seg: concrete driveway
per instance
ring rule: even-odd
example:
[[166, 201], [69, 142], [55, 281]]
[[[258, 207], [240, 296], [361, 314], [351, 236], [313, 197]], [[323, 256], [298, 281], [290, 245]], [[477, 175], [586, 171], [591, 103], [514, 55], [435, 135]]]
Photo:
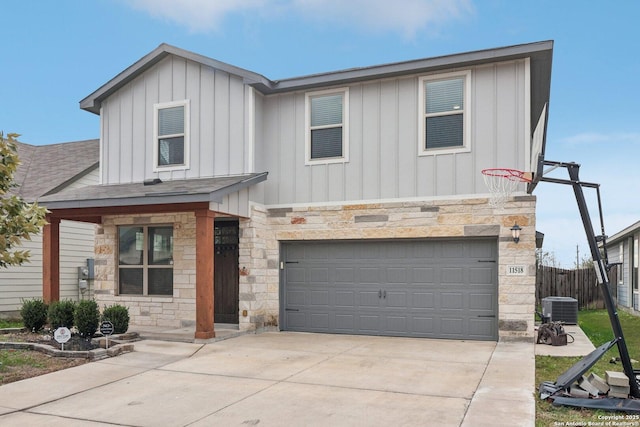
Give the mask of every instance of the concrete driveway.
[[0, 387], [0, 425], [33, 426], [116, 425], [139, 426], [289, 426], [326, 426], [353, 425], [370, 426], [431, 425], [446, 426], [533, 425], [533, 343], [464, 342], [460, 341], [275, 332], [242, 336], [209, 344], [196, 344], [154, 341], [136, 342], [135, 352]]

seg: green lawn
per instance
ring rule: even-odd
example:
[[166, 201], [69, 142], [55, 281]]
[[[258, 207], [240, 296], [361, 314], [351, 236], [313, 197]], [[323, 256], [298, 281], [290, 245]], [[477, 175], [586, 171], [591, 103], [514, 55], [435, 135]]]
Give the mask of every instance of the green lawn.
[[[584, 410], [562, 407], [555, 407], [550, 403], [540, 400], [536, 392], [536, 426], [542, 427], [558, 425], [586, 425], [601, 422], [599, 416], [608, 414], [601, 411]], [[587, 310], [579, 312], [578, 319], [579, 325], [596, 347], [613, 339], [611, 324], [606, 310]], [[564, 357], [536, 356], [536, 391], [541, 381], [555, 381], [559, 375], [581, 359], [581, 357]], [[619, 310], [619, 316], [631, 359], [640, 360], [640, 318]], [[609, 363], [611, 359], [619, 356], [617, 346], [613, 346], [586, 374], [593, 372], [603, 377], [606, 370], [623, 371], [620, 361], [616, 364]], [[636, 363], [633, 368], [639, 368], [640, 364]]]
[[21, 328], [24, 326], [23, 325], [22, 321], [14, 320], [8, 320], [0, 319], [0, 329], [9, 328]]

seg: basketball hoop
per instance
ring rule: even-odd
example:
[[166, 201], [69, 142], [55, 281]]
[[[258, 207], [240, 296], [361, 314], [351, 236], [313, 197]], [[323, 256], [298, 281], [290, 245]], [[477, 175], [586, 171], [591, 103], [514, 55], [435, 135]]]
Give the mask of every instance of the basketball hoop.
[[511, 195], [516, 189], [520, 183], [527, 183], [531, 182], [531, 174], [519, 170], [506, 168], [490, 168], [481, 170], [484, 180], [491, 194], [489, 200], [489, 204], [495, 208], [502, 208]]

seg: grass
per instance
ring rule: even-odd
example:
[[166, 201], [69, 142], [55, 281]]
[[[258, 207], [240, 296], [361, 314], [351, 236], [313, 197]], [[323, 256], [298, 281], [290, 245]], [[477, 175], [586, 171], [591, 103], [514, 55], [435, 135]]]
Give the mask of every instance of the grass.
[[[601, 422], [600, 415], [607, 415], [607, 412], [563, 407], [554, 407], [551, 403], [541, 400], [536, 395], [536, 427], [542, 427], [560, 425], [586, 425]], [[580, 312], [578, 318], [579, 324], [582, 329], [596, 347], [614, 338], [607, 310], [588, 310]], [[554, 381], [563, 373], [582, 358], [578, 357], [564, 357], [536, 356], [536, 390], [542, 381]], [[619, 317], [631, 359], [640, 360], [640, 318], [619, 310]], [[605, 371], [609, 370], [622, 371], [622, 366], [619, 362], [615, 364], [610, 363], [611, 359], [619, 356], [618, 348], [614, 345], [586, 374], [593, 372], [604, 378]], [[634, 368], [639, 367], [637, 363]]]
[[11, 328], [21, 328], [24, 326], [23, 325], [22, 321], [18, 320], [12, 320], [0, 319], [0, 329]]

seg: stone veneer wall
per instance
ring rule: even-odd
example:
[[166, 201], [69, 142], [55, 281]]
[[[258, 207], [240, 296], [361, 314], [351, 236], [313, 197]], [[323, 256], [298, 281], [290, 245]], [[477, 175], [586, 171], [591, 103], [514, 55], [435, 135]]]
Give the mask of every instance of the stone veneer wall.
[[[447, 238], [482, 237], [495, 237], [498, 241], [499, 261], [498, 272], [499, 336], [501, 340], [518, 339], [532, 339], [534, 334], [535, 284], [535, 196], [517, 196], [502, 209], [492, 209], [485, 198], [477, 198], [450, 200], [350, 204], [326, 206], [312, 206], [268, 209], [260, 205], [252, 205], [251, 218], [240, 222], [240, 329], [244, 330], [277, 324], [279, 313], [279, 242], [284, 241], [341, 239]], [[525, 276], [507, 275], [507, 265], [526, 265]], [[520, 243], [513, 243], [510, 229], [515, 222], [522, 227]]]
[[[144, 326], [182, 327], [195, 324], [195, 273], [196, 269], [195, 246], [195, 217], [193, 213], [176, 213], [174, 214], [142, 215], [122, 215], [105, 217], [102, 225], [98, 230], [96, 237], [95, 268], [95, 299], [101, 307], [117, 303], [129, 307], [130, 324]], [[118, 243], [117, 230], [118, 225], [173, 225], [174, 249], [174, 273], [173, 296], [150, 296], [117, 295], [117, 247]]]

